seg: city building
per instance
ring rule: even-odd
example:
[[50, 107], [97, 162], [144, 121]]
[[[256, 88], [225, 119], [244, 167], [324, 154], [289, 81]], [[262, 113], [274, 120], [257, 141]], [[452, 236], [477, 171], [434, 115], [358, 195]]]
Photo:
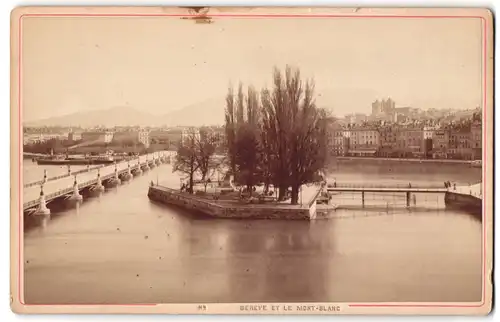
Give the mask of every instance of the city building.
[[328, 146], [328, 150], [330, 155], [339, 156], [343, 156], [347, 155], [349, 147], [349, 131], [346, 131], [343, 127], [338, 124], [333, 124], [329, 126], [327, 142]]
[[348, 156], [375, 156], [379, 149], [380, 141], [380, 135], [377, 129], [371, 128], [357, 127], [359, 128], [352, 128], [348, 130], [349, 143], [348, 152]]
[[449, 136], [449, 132], [446, 130], [440, 129], [435, 131], [434, 131], [432, 139], [432, 158], [439, 159], [444, 159], [448, 158], [448, 150]]
[[346, 115], [345, 118], [345, 122], [348, 124], [359, 124], [368, 121], [368, 116], [364, 114], [358, 113], [354, 114]]
[[93, 141], [103, 143], [110, 143], [113, 139], [114, 133], [110, 131], [86, 131], [88, 132], [83, 132], [81, 135], [81, 139], [86, 142], [91, 142]]
[[433, 156], [433, 141], [434, 135], [436, 131], [439, 128], [432, 126], [424, 126], [423, 131], [423, 157], [428, 158], [432, 158]]
[[424, 133], [423, 129], [419, 128], [406, 127], [402, 127], [397, 133], [397, 144], [396, 144], [398, 151], [399, 157], [407, 158], [410, 157], [425, 157], [424, 146]]
[[450, 130], [448, 145], [448, 157], [454, 159], [460, 159], [469, 160], [473, 159], [473, 151], [471, 145], [471, 131], [465, 128], [461, 128], [459, 129], [454, 129]]
[[397, 132], [399, 131], [399, 127], [394, 125], [387, 125], [379, 128], [380, 145], [380, 149], [378, 155], [382, 157], [390, 157], [394, 156], [397, 152]]
[[472, 158], [475, 160], [481, 160], [482, 158], [482, 124], [478, 122], [476, 122], [472, 124], [471, 129], [471, 138]]
[[79, 141], [82, 139], [82, 133], [70, 131], [67, 138], [70, 141], [74, 141], [72, 142]]
[[372, 109], [371, 120], [376, 121], [394, 121], [394, 117], [395, 103], [391, 98], [386, 99], [388, 100], [382, 99], [381, 101], [377, 100], [376, 101], [372, 103]]
[[144, 145], [144, 147], [148, 148], [150, 144], [149, 133], [148, 131], [140, 130], [124, 130], [115, 132], [112, 139], [112, 143], [125, 146], [132, 146], [140, 144]]

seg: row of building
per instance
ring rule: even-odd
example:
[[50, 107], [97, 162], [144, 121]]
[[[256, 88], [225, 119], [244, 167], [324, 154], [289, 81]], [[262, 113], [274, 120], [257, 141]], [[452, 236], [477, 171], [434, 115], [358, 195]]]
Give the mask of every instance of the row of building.
[[385, 99], [378, 99], [371, 103], [371, 114], [358, 113], [346, 115], [344, 119], [344, 123], [360, 124], [364, 122], [384, 121], [387, 122], [401, 123], [410, 122], [416, 120], [440, 120], [443, 122], [450, 122], [470, 117], [475, 113], [481, 114], [481, 108], [477, 107], [473, 109], [460, 110], [452, 109], [439, 109], [433, 108], [424, 110], [419, 108], [404, 106], [396, 106], [396, 102], [390, 98]]
[[[152, 130], [138, 129], [127, 129], [111, 131], [107, 130], [99, 130], [79, 132], [70, 131], [67, 135], [67, 140], [77, 143], [84, 144], [99, 143], [123, 145], [135, 145], [140, 144], [147, 148], [151, 145], [159, 144], [162, 145], [169, 145], [184, 141], [192, 131], [187, 128], [173, 128], [171, 129]], [[222, 142], [223, 131], [223, 127], [211, 128], [218, 136]]]
[[382, 157], [419, 158], [454, 159], [474, 160], [481, 159], [482, 151], [482, 128], [480, 123], [474, 123], [470, 126], [459, 128], [449, 128], [409, 126], [393, 126], [370, 127], [362, 126], [347, 128], [335, 124], [331, 125], [328, 136], [328, 148], [331, 155], [342, 156], [375, 156]]

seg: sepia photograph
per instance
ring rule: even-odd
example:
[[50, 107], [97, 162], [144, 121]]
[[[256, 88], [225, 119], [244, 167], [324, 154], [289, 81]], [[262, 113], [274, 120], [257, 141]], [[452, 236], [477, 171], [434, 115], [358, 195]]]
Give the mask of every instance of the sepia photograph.
[[378, 314], [398, 313], [487, 314], [491, 309], [493, 165], [492, 14], [486, 9], [426, 9], [194, 7], [149, 8], [89, 7], [19, 7], [12, 13], [11, 202], [11, 298], [13, 311], [25, 313], [97, 313]]

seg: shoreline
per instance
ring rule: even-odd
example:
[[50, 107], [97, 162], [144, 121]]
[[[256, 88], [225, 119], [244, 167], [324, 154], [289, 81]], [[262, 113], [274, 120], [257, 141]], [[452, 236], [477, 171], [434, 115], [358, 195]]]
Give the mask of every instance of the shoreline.
[[444, 159], [429, 159], [407, 158], [396, 158], [374, 157], [356, 157], [340, 156], [332, 157], [331, 163], [347, 161], [379, 161], [401, 163], [421, 163], [448, 164], [463, 165], [467, 165], [471, 166], [473, 160], [466, 160]]
[[309, 200], [304, 205], [296, 205], [275, 203], [271, 204], [244, 204], [227, 202], [207, 199], [184, 193], [174, 189], [159, 185], [152, 184], [149, 187], [147, 195], [150, 200], [169, 205], [180, 207], [190, 211], [201, 213], [209, 217], [231, 219], [264, 219], [297, 220], [312, 220], [316, 218], [316, 199], [321, 190], [321, 188], [314, 192]]

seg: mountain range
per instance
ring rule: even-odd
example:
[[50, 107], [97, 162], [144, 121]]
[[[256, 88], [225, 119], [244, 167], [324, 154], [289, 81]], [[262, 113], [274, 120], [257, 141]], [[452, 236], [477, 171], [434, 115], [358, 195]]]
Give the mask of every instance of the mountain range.
[[84, 127], [103, 126], [107, 127], [120, 126], [178, 126], [176, 125], [184, 126], [188, 125], [195, 126], [224, 124], [224, 101], [212, 99], [203, 102], [190, 105], [178, 110], [162, 114], [153, 114], [140, 109], [128, 106], [119, 106], [98, 110], [82, 111], [65, 115], [26, 122], [25, 121], [24, 126], [38, 127], [43, 126], [79, 126]]
[[[162, 114], [155, 114], [147, 112], [145, 107], [118, 106], [99, 110], [82, 111], [70, 114], [33, 121], [25, 122], [24, 126], [79, 126], [84, 127], [103, 126], [107, 127], [120, 126], [185, 126], [222, 125], [224, 121], [225, 97], [209, 99], [196, 103]], [[336, 117], [352, 113], [371, 113], [371, 103], [377, 99], [389, 98], [379, 96], [374, 91], [367, 89], [358, 89], [344, 88], [340, 89], [325, 88], [317, 90], [316, 104], [331, 111]], [[412, 107], [437, 107], [433, 105], [425, 100]], [[396, 99], [396, 106], [410, 106], [405, 102], [401, 102]], [[444, 108], [447, 104], [443, 104], [439, 108]]]
[[[155, 114], [147, 112], [147, 109], [139, 106], [132, 107], [128, 106], [117, 106], [105, 109], [96, 110], [82, 111], [60, 116], [25, 122], [24, 125], [37, 127], [42, 126], [79, 126], [84, 127], [103, 126], [107, 127], [120, 126], [184, 126], [188, 125], [195, 126], [224, 124], [225, 97], [209, 99], [186, 106], [180, 109], [168, 112], [164, 114]], [[323, 107], [327, 107], [337, 114], [344, 114], [346, 106], [355, 107], [350, 112], [357, 109], [371, 107], [371, 103], [375, 96], [371, 91], [357, 90], [344, 90], [321, 89], [316, 100], [318, 106]]]

